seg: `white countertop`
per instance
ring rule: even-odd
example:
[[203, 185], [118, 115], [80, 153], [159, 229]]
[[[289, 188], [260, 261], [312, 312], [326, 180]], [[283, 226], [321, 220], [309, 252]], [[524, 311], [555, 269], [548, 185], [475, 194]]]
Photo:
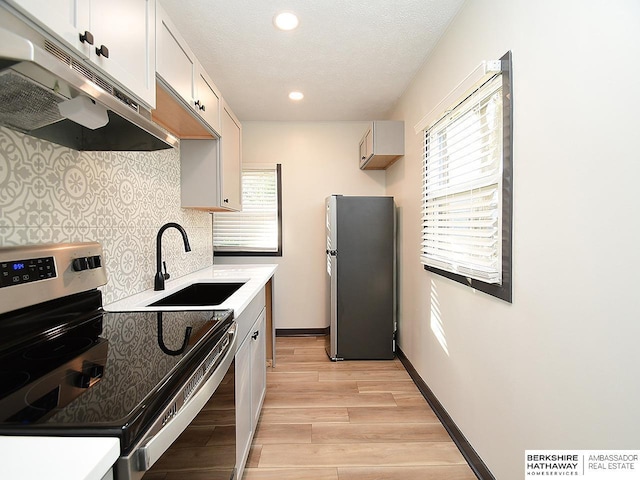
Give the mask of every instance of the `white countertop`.
[[[105, 437], [91, 438], [69, 437], [28, 437], [0, 436], [0, 480], [101, 480], [118, 458], [120, 451], [118, 439]], [[198, 282], [247, 282], [243, 286], [223, 303], [215, 306], [189, 307], [194, 310], [234, 309], [234, 314], [237, 318], [273, 275], [277, 268], [275, 264], [265, 265], [215, 265], [166, 282], [164, 291], [155, 292], [151, 289], [105, 306], [106, 311], [182, 311], [185, 307], [147, 307], [147, 305], [189, 285]]]
[[247, 282], [242, 287], [221, 304], [204, 306], [188, 306], [189, 310], [233, 309], [235, 318], [239, 316], [254, 297], [273, 275], [279, 265], [273, 264], [250, 264], [248, 265], [215, 265], [197, 271], [185, 276], [166, 281], [164, 291], [155, 291], [151, 289], [104, 306], [105, 310], [115, 312], [138, 311], [178, 311], [185, 310], [185, 307], [172, 307], [164, 306], [152, 307], [148, 305], [177, 291], [193, 283], [206, 282], [210, 283], [221, 282]]
[[120, 452], [119, 439], [103, 437], [97, 438], [57, 437], [14, 437], [0, 436], [0, 477], [4, 480], [101, 480], [116, 461]]

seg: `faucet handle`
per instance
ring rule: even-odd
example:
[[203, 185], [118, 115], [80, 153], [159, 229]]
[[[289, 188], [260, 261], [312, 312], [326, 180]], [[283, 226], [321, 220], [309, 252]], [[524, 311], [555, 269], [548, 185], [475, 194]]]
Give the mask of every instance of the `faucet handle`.
[[168, 274], [167, 270], [166, 261], [161, 262], [163, 263], [164, 272], [163, 276], [165, 280], [169, 279], [170, 278], [170, 274]]

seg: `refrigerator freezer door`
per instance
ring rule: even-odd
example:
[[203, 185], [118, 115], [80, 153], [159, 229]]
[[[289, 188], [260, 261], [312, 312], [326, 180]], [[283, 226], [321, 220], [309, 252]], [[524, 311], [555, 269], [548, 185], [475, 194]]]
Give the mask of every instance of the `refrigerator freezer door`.
[[330, 318], [330, 327], [329, 334], [326, 338], [326, 351], [329, 357], [333, 360], [338, 360], [337, 355], [337, 269], [337, 255], [336, 248], [337, 244], [336, 231], [336, 196], [331, 196], [326, 199], [326, 247], [327, 275], [328, 303], [327, 307]]

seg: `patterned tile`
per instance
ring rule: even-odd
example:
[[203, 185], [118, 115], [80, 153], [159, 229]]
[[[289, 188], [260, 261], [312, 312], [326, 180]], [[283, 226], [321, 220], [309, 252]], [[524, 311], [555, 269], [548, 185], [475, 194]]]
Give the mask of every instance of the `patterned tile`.
[[179, 277], [212, 264], [211, 215], [204, 212], [180, 208], [180, 162], [178, 149], [153, 152], [79, 152], [0, 127], [0, 246], [73, 241], [100, 241], [103, 245], [109, 282], [103, 289], [106, 304], [152, 287], [156, 266], [155, 247], [157, 230], [166, 222], [180, 223], [188, 233], [192, 251], [185, 254], [180, 235], [171, 228], [163, 237], [163, 256], [173, 277]]

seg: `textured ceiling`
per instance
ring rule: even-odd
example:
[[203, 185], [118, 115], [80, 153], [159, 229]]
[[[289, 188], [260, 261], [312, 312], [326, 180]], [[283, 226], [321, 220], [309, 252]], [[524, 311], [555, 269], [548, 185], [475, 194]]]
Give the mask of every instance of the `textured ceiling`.
[[[167, 13], [216, 84], [240, 120], [305, 121], [369, 120], [384, 118], [403, 92], [465, 0], [160, 0]], [[273, 16], [281, 11], [293, 11], [299, 16], [300, 24], [296, 30], [288, 32], [277, 31], [272, 24]], [[293, 90], [303, 91], [305, 98], [300, 102], [291, 102], [287, 94]]]

